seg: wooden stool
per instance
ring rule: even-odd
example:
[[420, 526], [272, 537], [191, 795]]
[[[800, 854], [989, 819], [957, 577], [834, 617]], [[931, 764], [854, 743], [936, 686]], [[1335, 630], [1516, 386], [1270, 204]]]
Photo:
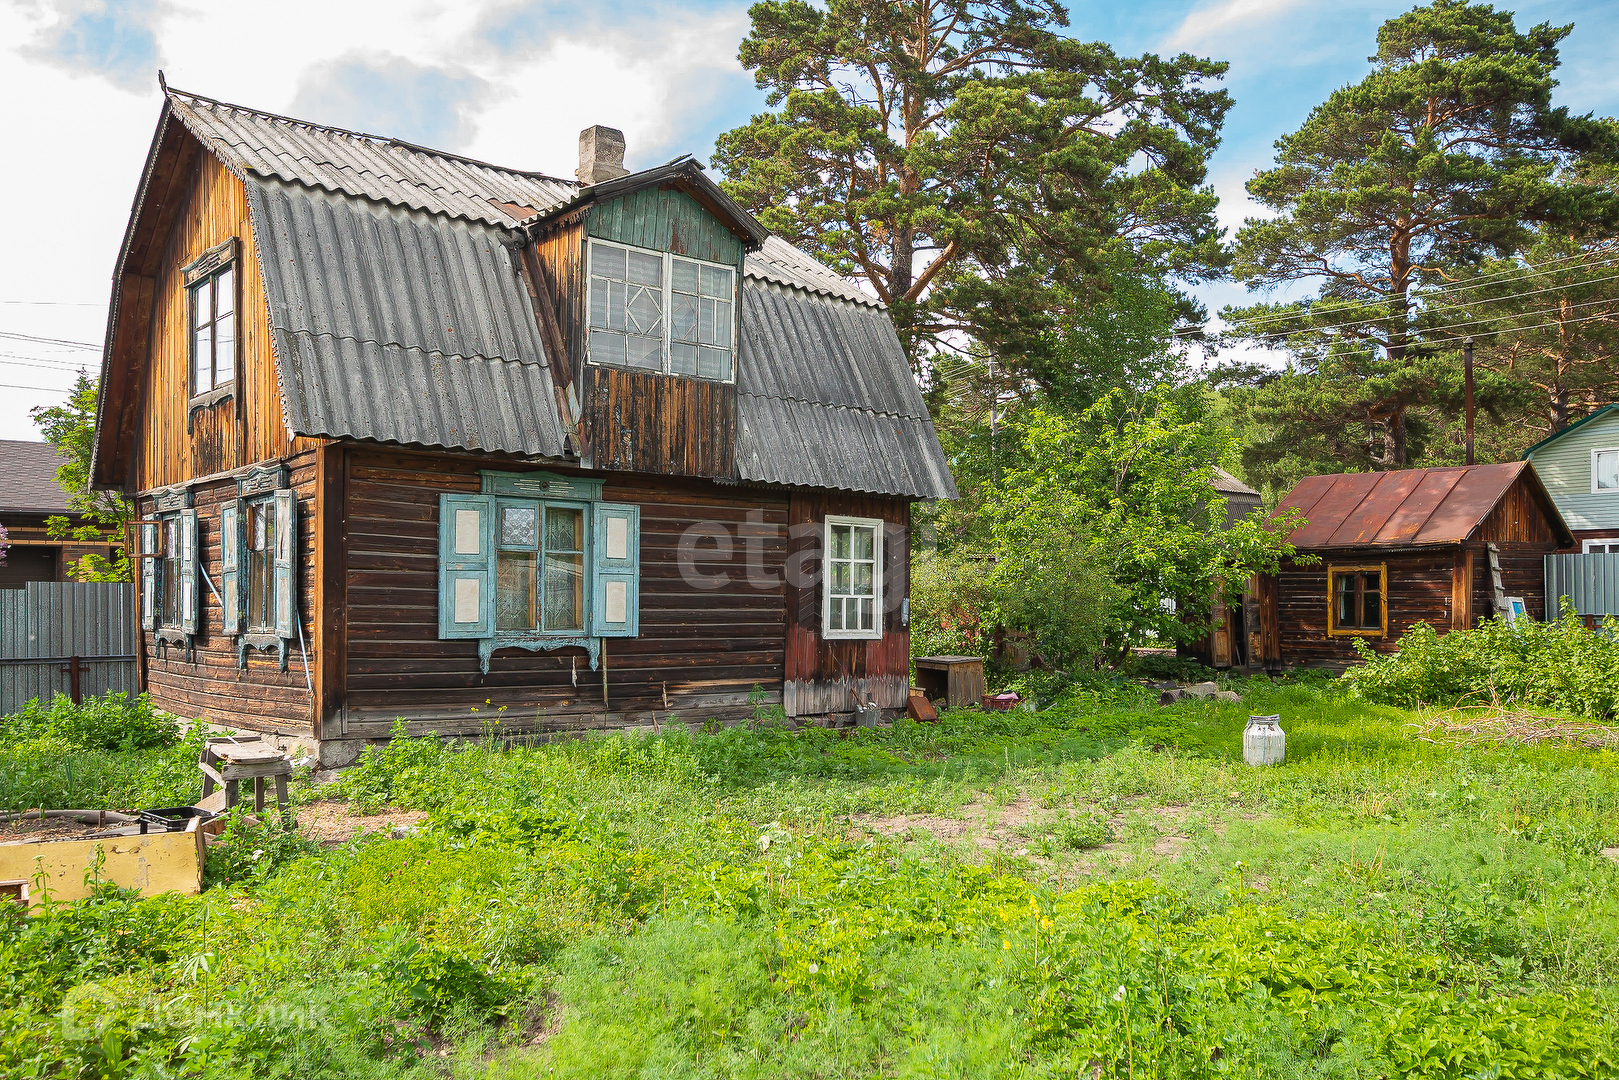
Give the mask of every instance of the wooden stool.
[[917, 683], [930, 700], [944, 699], [948, 708], [954, 709], [979, 704], [985, 692], [985, 682], [982, 659], [978, 657], [946, 656], [917, 657], [914, 661]]
[[274, 777], [278, 808], [284, 816], [289, 808], [287, 781], [292, 771], [292, 761], [280, 750], [256, 735], [208, 738], [198, 767], [204, 775], [203, 798], [207, 798], [216, 785], [224, 787], [226, 811], [238, 802], [240, 780], [252, 780], [254, 787], [254, 810], [261, 813], [265, 806], [265, 780]]

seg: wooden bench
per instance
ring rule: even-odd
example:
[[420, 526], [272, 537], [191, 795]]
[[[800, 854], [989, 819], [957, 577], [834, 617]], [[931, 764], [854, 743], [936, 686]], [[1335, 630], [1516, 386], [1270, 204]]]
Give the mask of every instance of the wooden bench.
[[274, 779], [278, 808], [284, 816], [289, 811], [288, 780], [292, 771], [291, 759], [279, 749], [257, 736], [225, 736], [208, 738], [198, 767], [203, 774], [203, 799], [207, 799], [216, 786], [223, 787], [227, 812], [238, 802], [240, 780], [252, 780], [254, 789], [254, 810], [261, 813], [264, 809], [266, 779]]

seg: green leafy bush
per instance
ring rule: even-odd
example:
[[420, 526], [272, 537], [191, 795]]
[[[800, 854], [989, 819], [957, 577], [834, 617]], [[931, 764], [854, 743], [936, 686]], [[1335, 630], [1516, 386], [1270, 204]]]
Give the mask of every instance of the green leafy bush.
[[1475, 628], [1440, 635], [1426, 623], [1417, 624], [1401, 638], [1399, 652], [1380, 656], [1358, 641], [1354, 643], [1364, 663], [1343, 676], [1354, 694], [1366, 701], [1404, 706], [1500, 703], [1520, 707], [1548, 709], [1598, 720], [1612, 720], [1619, 709], [1619, 621], [1609, 618], [1598, 631], [1587, 629], [1569, 609], [1561, 619], [1546, 624], [1525, 620], [1510, 624], [1494, 618]]
[[134, 750], [159, 749], [173, 746], [180, 738], [179, 724], [174, 717], [153, 707], [145, 693], [132, 697], [119, 690], [99, 697], [89, 696], [76, 705], [66, 694], [58, 693], [49, 704], [33, 698], [17, 713], [0, 720], [0, 741], [10, 742], [47, 736], [58, 738], [79, 750]]
[[988, 585], [989, 563], [987, 559], [956, 553], [946, 555], [935, 551], [918, 551], [912, 556], [911, 643], [913, 655], [985, 655], [989, 651], [994, 623]]

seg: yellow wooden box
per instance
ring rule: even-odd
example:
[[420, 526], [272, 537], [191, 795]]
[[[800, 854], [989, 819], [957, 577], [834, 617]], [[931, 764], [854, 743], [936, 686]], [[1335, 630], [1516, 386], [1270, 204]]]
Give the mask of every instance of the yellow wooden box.
[[201, 892], [205, 842], [201, 831], [152, 833], [103, 839], [0, 844], [0, 879], [29, 880], [31, 904], [36, 906], [43, 900], [34, 878], [42, 868], [47, 876], [47, 886], [54, 901], [71, 901], [88, 895], [84, 873], [94, 864], [97, 847], [105, 853], [101, 873], [103, 879], [148, 896], [171, 891], [193, 896]]

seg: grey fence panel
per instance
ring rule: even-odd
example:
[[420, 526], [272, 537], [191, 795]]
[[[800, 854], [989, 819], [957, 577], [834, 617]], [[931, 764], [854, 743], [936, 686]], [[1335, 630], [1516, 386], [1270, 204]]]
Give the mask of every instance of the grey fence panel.
[[1548, 617], [1555, 617], [1561, 606], [1561, 597], [1569, 597], [1579, 615], [1619, 615], [1619, 554], [1561, 554], [1545, 556], [1546, 601]]
[[80, 657], [80, 691], [85, 697], [120, 690], [132, 693], [138, 689], [136, 665], [133, 658], [138, 646], [138, 627], [134, 603], [134, 585], [127, 583], [33, 583], [20, 590], [0, 590], [0, 715], [10, 714], [32, 699], [50, 700], [57, 692], [70, 693], [69, 657]]

